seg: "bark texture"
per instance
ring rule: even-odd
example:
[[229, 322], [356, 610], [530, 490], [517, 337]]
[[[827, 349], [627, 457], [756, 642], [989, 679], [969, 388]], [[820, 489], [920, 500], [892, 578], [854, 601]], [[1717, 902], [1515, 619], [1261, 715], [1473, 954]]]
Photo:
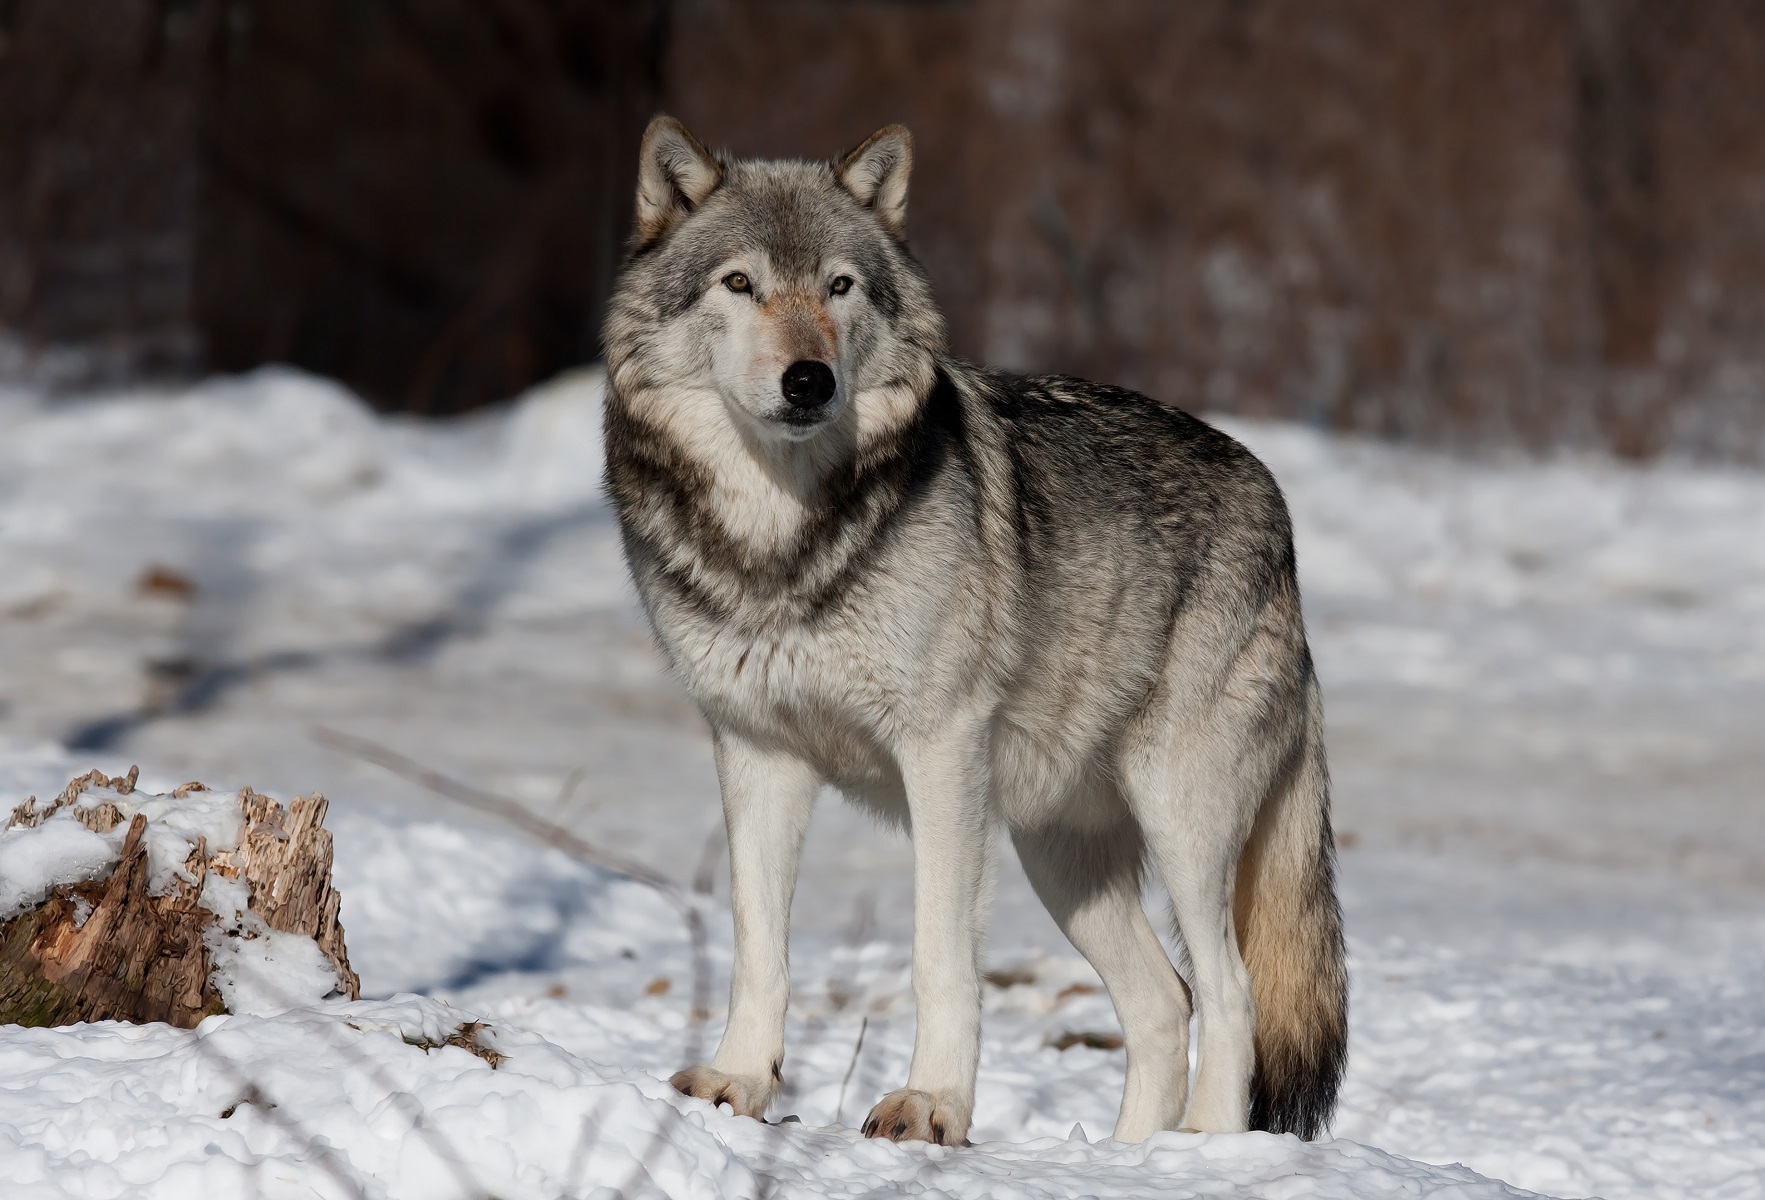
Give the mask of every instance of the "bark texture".
[[[359, 998], [359, 980], [350, 967], [338, 914], [339, 896], [331, 885], [332, 840], [322, 823], [327, 801], [320, 795], [296, 798], [287, 808], [246, 788], [239, 797], [245, 832], [239, 846], [212, 855], [199, 842], [183, 866], [191, 879], [178, 878], [164, 895], [149, 894], [145, 819], [137, 813], [129, 824], [118, 863], [107, 879], [58, 887], [44, 904], [0, 926], [0, 1024], [51, 1026], [101, 1020], [160, 1021], [187, 1028], [226, 1009], [210, 978], [211, 962], [203, 934], [218, 918], [198, 902], [209, 871], [249, 882], [251, 910], [273, 929], [314, 937], [336, 970], [340, 984], [351, 998]], [[131, 793], [135, 774], [111, 780], [96, 771], [77, 779], [47, 807], [28, 801], [13, 812], [12, 825], [36, 825], [94, 784]], [[109, 802], [79, 810], [79, 820], [97, 832], [110, 832], [122, 819], [117, 806]]]

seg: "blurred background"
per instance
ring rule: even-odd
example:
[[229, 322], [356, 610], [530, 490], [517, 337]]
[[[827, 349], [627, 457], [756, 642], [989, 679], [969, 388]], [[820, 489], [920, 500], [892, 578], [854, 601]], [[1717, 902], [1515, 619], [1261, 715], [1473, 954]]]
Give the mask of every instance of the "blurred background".
[[504, 399], [597, 354], [598, 324], [627, 228], [637, 139], [652, 112], [675, 112], [708, 143], [744, 155], [831, 155], [887, 121], [906, 121], [919, 140], [910, 226], [964, 354], [1010, 368], [1067, 370], [1130, 385], [1181, 405], [1454, 446], [1593, 447], [1639, 458], [1669, 453], [1757, 462], [1765, 447], [1765, 10], [1759, 0], [1412, 0], [1189, 0], [189, 0], [0, 0], [0, 370], [57, 388], [289, 363], [339, 379], [384, 410], [449, 414]]

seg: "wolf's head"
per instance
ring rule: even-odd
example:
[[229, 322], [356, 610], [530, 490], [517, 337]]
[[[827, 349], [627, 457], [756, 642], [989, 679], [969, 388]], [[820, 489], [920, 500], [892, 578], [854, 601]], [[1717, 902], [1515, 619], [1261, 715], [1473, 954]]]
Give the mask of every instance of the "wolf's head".
[[913, 143], [906, 128], [891, 125], [832, 162], [736, 160], [710, 153], [678, 121], [664, 115], [650, 123], [641, 148], [633, 246], [610, 308], [605, 337], [609, 375], [622, 404], [693, 449], [736, 435], [755, 450], [825, 457], [871, 444], [906, 422], [932, 384], [935, 355], [945, 349], [945, 331], [925, 274], [906, 249], [904, 222]]

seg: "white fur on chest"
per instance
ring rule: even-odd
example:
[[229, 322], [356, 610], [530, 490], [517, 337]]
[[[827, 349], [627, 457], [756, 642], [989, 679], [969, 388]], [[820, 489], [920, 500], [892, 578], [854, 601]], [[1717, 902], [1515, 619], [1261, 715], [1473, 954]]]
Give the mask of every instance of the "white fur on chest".
[[652, 419], [666, 429], [686, 456], [706, 470], [710, 477], [709, 505], [729, 539], [765, 553], [790, 543], [809, 518], [819, 482], [840, 456], [824, 439], [809, 444], [785, 442], [768, 436], [713, 388], [676, 394]]
[[668, 639], [677, 656], [676, 664], [692, 691], [708, 702], [749, 711], [771, 707], [844, 707], [865, 702], [867, 689], [860, 682], [871, 670], [859, 640], [842, 630], [815, 630], [798, 624], [755, 633], [722, 624], [683, 622]]
[[688, 618], [662, 630], [678, 674], [713, 724], [739, 728], [749, 735], [792, 748], [833, 778], [874, 775], [879, 751], [888, 741], [907, 683], [898, 670], [878, 657], [871, 641], [846, 624], [813, 626], [791, 623], [755, 632], [726, 624]]

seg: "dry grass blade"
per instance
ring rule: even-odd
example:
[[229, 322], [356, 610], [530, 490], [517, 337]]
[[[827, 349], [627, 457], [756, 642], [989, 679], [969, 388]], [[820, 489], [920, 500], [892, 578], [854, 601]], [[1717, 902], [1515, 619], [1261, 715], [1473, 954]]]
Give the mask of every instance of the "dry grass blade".
[[438, 1042], [426, 1037], [414, 1037], [407, 1034], [403, 1039], [406, 1044], [422, 1049], [425, 1053], [444, 1046], [449, 1046], [463, 1049], [484, 1061], [494, 1070], [506, 1059], [506, 1055], [478, 1041], [479, 1032], [489, 1027], [484, 1022], [478, 1021], [463, 1022], [450, 1034]]
[[[873, 932], [875, 921], [875, 893], [867, 889], [855, 898], [853, 918], [844, 938], [846, 949], [856, 951]], [[843, 1011], [860, 992], [856, 976], [858, 956], [853, 954], [845, 957], [843, 968], [828, 983], [828, 1003], [834, 1014]], [[815, 1015], [806, 1022], [799, 1044], [798, 1054], [806, 1054], [818, 1044], [831, 1027], [832, 1017]], [[798, 1095], [795, 1075], [785, 1083], [779, 1098], [787, 1103], [794, 1103]], [[854, 1049], [852, 1067], [856, 1067], [858, 1050]], [[861, 1048], [863, 1037], [862, 1027], [858, 1039]], [[867, 1014], [861, 1025], [868, 1026]], [[851, 1075], [850, 1068], [846, 1076], [849, 1082]], [[842, 1083], [842, 1102], [845, 1085]]]
[[1106, 1050], [1117, 1050], [1122, 1048], [1124, 1043], [1121, 1035], [1112, 1033], [1093, 1031], [1070, 1031], [1051, 1039], [1045, 1043], [1062, 1052], [1075, 1046], [1082, 1046], [1093, 1049]]
[[869, 1022], [869, 1016], [865, 1015], [862, 1019], [848, 1067], [843, 1078], [836, 1106], [835, 1125], [843, 1123], [843, 1110], [848, 1088], [859, 1063]]

